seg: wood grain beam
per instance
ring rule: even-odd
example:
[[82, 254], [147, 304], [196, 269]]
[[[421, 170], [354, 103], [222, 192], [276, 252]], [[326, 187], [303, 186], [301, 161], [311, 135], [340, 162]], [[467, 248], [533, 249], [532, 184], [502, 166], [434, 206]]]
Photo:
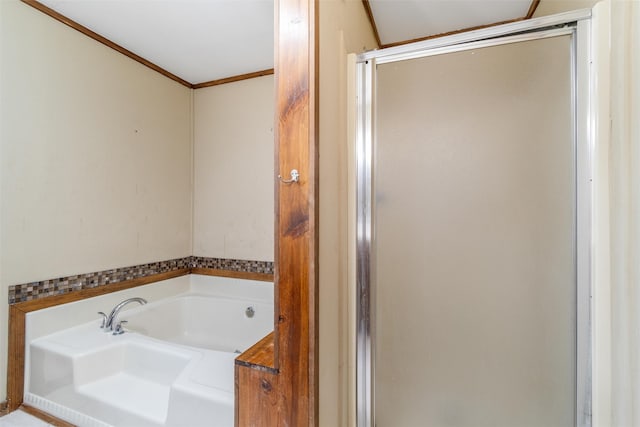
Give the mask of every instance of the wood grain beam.
[[281, 393], [285, 396], [283, 425], [317, 425], [317, 266], [318, 248], [317, 235], [318, 202], [317, 97], [316, 1], [280, 0], [277, 16], [277, 56], [276, 95], [278, 123], [276, 140], [277, 152], [276, 170], [286, 177], [291, 169], [297, 169], [301, 176], [299, 183], [289, 184], [276, 183], [276, 268], [278, 328], [276, 332], [276, 366], [280, 371], [282, 388]]

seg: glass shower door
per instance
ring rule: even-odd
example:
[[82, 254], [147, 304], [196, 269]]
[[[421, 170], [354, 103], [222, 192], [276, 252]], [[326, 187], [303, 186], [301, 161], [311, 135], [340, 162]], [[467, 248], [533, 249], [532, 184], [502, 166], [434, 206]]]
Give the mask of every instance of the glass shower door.
[[371, 330], [373, 345], [373, 410], [376, 427], [460, 426], [469, 427], [558, 427], [575, 425], [576, 343], [576, 207], [573, 99], [573, 35], [557, 36], [477, 48], [377, 65], [374, 76], [376, 91], [372, 164]]

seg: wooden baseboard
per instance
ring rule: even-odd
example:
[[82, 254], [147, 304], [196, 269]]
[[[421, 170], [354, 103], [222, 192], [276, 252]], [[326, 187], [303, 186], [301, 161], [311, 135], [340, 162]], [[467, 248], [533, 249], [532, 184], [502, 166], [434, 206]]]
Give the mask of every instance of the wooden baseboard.
[[56, 427], [75, 427], [75, 425], [51, 415], [38, 409], [28, 405], [22, 404], [19, 409], [29, 414], [46, 422], [47, 423]]

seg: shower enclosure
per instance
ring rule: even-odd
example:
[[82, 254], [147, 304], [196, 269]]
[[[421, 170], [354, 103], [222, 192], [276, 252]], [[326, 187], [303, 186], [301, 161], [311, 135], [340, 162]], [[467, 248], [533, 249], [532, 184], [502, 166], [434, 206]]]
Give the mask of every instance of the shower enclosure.
[[589, 295], [590, 195], [588, 103], [589, 83], [589, 11], [528, 21], [364, 54], [358, 58], [357, 235], [357, 420], [360, 427], [468, 426], [553, 427], [590, 425]]

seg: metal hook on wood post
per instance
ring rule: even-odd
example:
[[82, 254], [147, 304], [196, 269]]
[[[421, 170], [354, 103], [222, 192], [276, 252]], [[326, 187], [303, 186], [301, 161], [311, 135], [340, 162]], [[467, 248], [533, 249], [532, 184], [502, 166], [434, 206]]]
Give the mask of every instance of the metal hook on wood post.
[[293, 169], [290, 173], [291, 179], [287, 180], [283, 179], [281, 175], [278, 175], [278, 178], [282, 183], [287, 184], [295, 183], [299, 182], [299, 179], [300, 175], [297, 169]]

